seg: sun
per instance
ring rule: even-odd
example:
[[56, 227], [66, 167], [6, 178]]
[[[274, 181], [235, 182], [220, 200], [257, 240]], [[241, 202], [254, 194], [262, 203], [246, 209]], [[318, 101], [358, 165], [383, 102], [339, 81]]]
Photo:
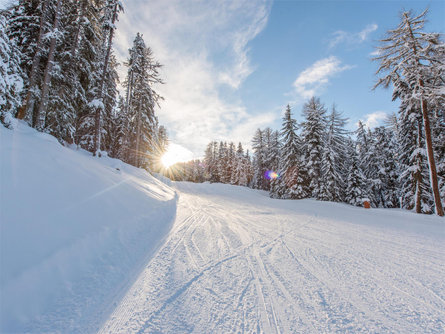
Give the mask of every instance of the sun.
[[161, 161], [164, 167], [168, 168], [178, 162], [179, 162], [175, 156], [171, 152], [167, 152], [162, 156]]
[[179, 162], [184, 162], [192, 160], [193, 156], [192, 152], [180, 145], [172, 143], [170, 143], [167, 151], [161, 158], [161, 162], [165, 168], [168, 168], [175, 164]]

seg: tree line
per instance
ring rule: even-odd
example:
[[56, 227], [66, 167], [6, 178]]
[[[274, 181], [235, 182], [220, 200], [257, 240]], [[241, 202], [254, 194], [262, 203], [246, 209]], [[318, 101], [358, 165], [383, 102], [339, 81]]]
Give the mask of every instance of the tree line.
[[313, 97], [304, 104], [302, 112], [303, 120], [299, 125], [293, 117], [291, 107], [287, 106], [279, 132], [269, 128], [257, 130], [252, 140], [252, 157], [243, 154], [241, 144], [236, 151], [233, 143], [212, 142], [206, 148], [204, 161], [195, 161], [179, 166], [181, 171], [178, 178], [198, 182], [206, 181], [228, 183], [269, 191], [271, 197], [287, 199], [315, 198], [319, 200], [339, 202], [360, 206], [367, 200], [373, 207], [392, 208], [402, 208], [420, 213], [435, 213], [442, 216], [445, 197], [445, 46], [438, 33], [423, 32], [426, 11], [417, 16], [410, 12], [403, 13], [398, 28], [389, 31], [377, 49], [378, 55], [374, 60], [380, 64], [377, 74], [379, 78], [376, 86], [393, 87], [393, 99], [400, 101], [399, 111], [388, 119], [386, 126], [368, 129], [359, 121], [356, 132], [350, 133], [345, 128], [347, 121], [334, 105], [329, 112], [319, 98]]
[[107, 154], [139, 167], [153, 168], [167, 147], [167, 130], [160, 125], [155, 114], [155, 109], [162, 98], [154, 89], [155, 85], [163, 83], [159, 75], [160, 64], [155, 60], [152, 50], [145, 43], [142, 35], [138, 33], [135, 37], [126, 62], [127, 75], [123, 83], [125, 92], [122, 97], [118, 90], [119, 80], [117, 69], [119, 65], [112, 47], [118, 18], [123, 12], [122, 3], [118, 0], [18, 0], [15, 4], [0, 13], [0, 120], [6, 127], [11, 127], [13, 117], [23, 120], [36, 129], [51, 134], [65, 145], [74, 144], [97, 155]]

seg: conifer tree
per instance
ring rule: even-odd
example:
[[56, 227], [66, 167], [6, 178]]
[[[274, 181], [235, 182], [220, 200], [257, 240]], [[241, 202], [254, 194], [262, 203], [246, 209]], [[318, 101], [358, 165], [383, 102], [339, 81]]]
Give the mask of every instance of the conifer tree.
[[303, 198], [308, 196], [306, 173], [303, 167], [302, 161], [301, 146], [300, 140], [297, 134], [297, 125], [296, 120], [292, 118], [291, 110], [289, 105], [287, 105], [285, 114], [283, 118], [281, 133], [282, 146], [281, 151], [280, 167], [279, 169], [280, 179], [274, 181], [272, 197], [277, 198], [285, 198], [296, 199]]
[[115, 24], [117, 20], [119, 12], [123, 10], [122, 5], [119, 0], [106, 0], [103, 18], [101, 18], [103, 29], [107, 33], [106, 43], [103, 48], [105, 54], [104, 57], [102, 67], [102, 72], [99, 83], [97, 101], [94, 105], [96, 106], [95, 114], [94, 137], [93, 153], [95, 156], [101, 147], [100, 141], [101, 137], [101, 113], [105, 107], [104, 98], [104, 88], [108, 73], [108, 68], [111, 55], [111, 50], [115, 28]]
[[[424, 146], [424, 139], [422, 127], [422, 121], [419, 113], [414, 110], [414, 107], [410, 106], [404, 101], [399, 108], [400, 119], [399, 123], [400, 133], [398, 137], [400, 152], [398, 156], [401, 170], [399, 179], [402, 207], [409, 210], [413, 209], [418, 213], [431, 213], [433, 202], [431, 190], [428, 184], [427, 163], [426, 152]], [[412, 122], [412, 118], [417, 119], [417, 122]]]
[[336, 109], [334, 105], [328, 119], [325, 144], [324, 145], [322, 159], [322, 176], [320, 193], [320, 197], [322, 200], [339, 202], [343, 200], [343, 191], [345, 187], [345, 181], [343, 177], [345, 166], [344, 166], [346, 146], [346, 131], [344, 128], [347, 122]]
[[8, 35], [16, 41], [21, 55], [21, 64], [24, 77], [23, 78], [26, 90], [26, 94], [22, 105], [17, 114], [17, 118], [26, 120], [30, 124], [34, 125], [32, 117], [34, 113], [35, 101], [39, 92], [38, 83], [43, 71], [41, 67], [41, 61], [45, 48], [43, 37], [47, 29], [48, 18], [48, 8], [50, 5], [50, 0], [38, 1], [40, 2], [21, 0], [10, 11], [10, 22], [8, 31]]
[[381, 45], [378, 49], [379, 56], [374, 59], [381, 63], [377, 73], [382, 75], [376, 86], [382, 85], [386, 87], [393, 84], [393, 98], [402, 98], [412, 105], [419, 104], [422, 117], [431, 184], [435, 205], [436, 215], [443, 216], [444, 212], [440, 197], [430, 120], [432, 112], [430, 103], [442, 97], [443, 93], [445, 70], [443, 59], [445, 45], [440, 39], [440, 35], [436, 33], [427, 33], [423, 31], [427, 10], [416, 16], [408, 12], [402, 13], [401, 21], [396, 29], [388, 31], [388, 36], [381, 41]]
[[302, 135], [305, 154], [304, 162], [308, 171], [308, 175], [310, 182], [310, 186], [311, 195], [316, 198], [320, 198], [321, 180], [321, 164], [326, 124], [325, 116], [326, 110], [324, 106], [318, 98], [313, 97], [303, 106], [303, 115], [305, 119], [302, 125]]
[[161, 98], [153, 88], [153, 84], [162, 83], [158, 72], [161, 65], [154, 60], [153, 54], [150, 48], [146, 46], [141, 34], [137, 33], [133, 43], [133, 47], [129, 50], [130, 54], [129, 58], [126, 64], [128, 68], [127, 78], [124, 84], [127, 88], [127, 95], [126, 100], [127, 108], [127, 115], [131, 120], [131, 124], [129, 128], [128, 138], [131, 150], [130, 159], [133, 165], [137, 167], [146, 166], [147, 162], [145, 154], [149, 148], [150, 142], [155, 131], [157, 122], [154, 109]]
[[351, 159], [351, 163], [349, 168], [349, 172], [347, 182], [345, 198], [346, 202], [352, 205], [358, 206], [362, 206], [363, 202], [366, 198], [366, 194], [364, 191], [365, 187], [364, 176], [361, 171], [358, 162], [358, 157], [355, 150], [350, 151], [352, 156]]
[[267, 189], [267, 183], [264, 174], [267, 170], [266, 161], [266, 147], [264, 135], [262, 129], [257, 129], [257, 130], [252, 140], [252, 146], [254, 154], [253, 163], [253, 174], [252, 187], [256, 189], [260, 189], [265, 190]]
[[395, 208], [399, 206], [398, 177], [397, 155], [398, 155], [396, 142], [392, 132], [383, 127], [379, 127], [374, 130], [375, 142], [376, 159], [378, 167], [378, 171], [376, 177], [378, 180], [375, 197], [379, 207], [391, 208]]
[[60, 34], [59, 29], [60, 19], [62, 7], [62, 0], [57, 0], [54, 15], [54, 22], [52, 26], [50, 44], [48, 52], [48, 57], [43, 76], [41, 93], [40, 98], [40, 102], [38, 107], [35, 111], [35, 115], [33, 117], [35, 120], [35, 126], [39, 131], [43, 130], [45, 126], [46, 110], [48, 101], [48, 97], [52, 72], [51, 74], [54, 63], [54, 58], [55, 54], [56, 44], [59, 39], [60, 43]]
[[6, 33], [6, 18], [5, 14], [0, 13], [0, 122], [7, 126], [11, 126], [11, 119], [15, 114], [21, 103], [21, 98], [20, 94], [23, 88], [23, 84], [22, 71], [20, 67], [20, 52], [17, 47], [14, 40], [9, 39]]
[[212, 183], [217, 182], [219, 182], [218, 173], [217, 168], [218, 170], [218, 161], [217, 163], [218, 155], [218, 143], [215, 141], [211, 141], [207, 146], [205, 153], [204, 161], [205, 169], [205, 171], [204, 169], [206, 181], [207, 180]]

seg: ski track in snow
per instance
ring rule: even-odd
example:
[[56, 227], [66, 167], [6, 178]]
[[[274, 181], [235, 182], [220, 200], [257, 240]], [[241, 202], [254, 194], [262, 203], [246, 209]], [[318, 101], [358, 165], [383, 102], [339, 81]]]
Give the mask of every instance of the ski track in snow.
[[179, 198], [176, 221], [165, 243], [151, 260], [101, 328], [100, 333], [329, 333], [383, 332], [388, 333], [443, 333], [445, 329], [445, 255], [442, 236], [436, 238], [400, 231], [327, 219], [298, 213], [285, 207], [275, 208], [277, 202], [251, 190], [254, 200], [245, 203], [238, 197], [210, 191], [213, 187], [186, 183], [177, 183]]

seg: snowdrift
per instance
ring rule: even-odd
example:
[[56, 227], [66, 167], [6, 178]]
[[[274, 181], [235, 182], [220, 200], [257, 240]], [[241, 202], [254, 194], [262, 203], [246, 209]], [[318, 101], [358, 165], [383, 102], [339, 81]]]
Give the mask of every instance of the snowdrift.
[[132, 167], [118, 160], [106, 157], [94, 158], [88, 152], [62, 147], [53, 136], [38, 132], [19, 122], [13, 131], [0, 126], [0, 282], [1, 332], [91, 332], [96, 330], [125, 289], [167, 234], [175, 217], [177, 196], [172, 189], [143, 170]]

